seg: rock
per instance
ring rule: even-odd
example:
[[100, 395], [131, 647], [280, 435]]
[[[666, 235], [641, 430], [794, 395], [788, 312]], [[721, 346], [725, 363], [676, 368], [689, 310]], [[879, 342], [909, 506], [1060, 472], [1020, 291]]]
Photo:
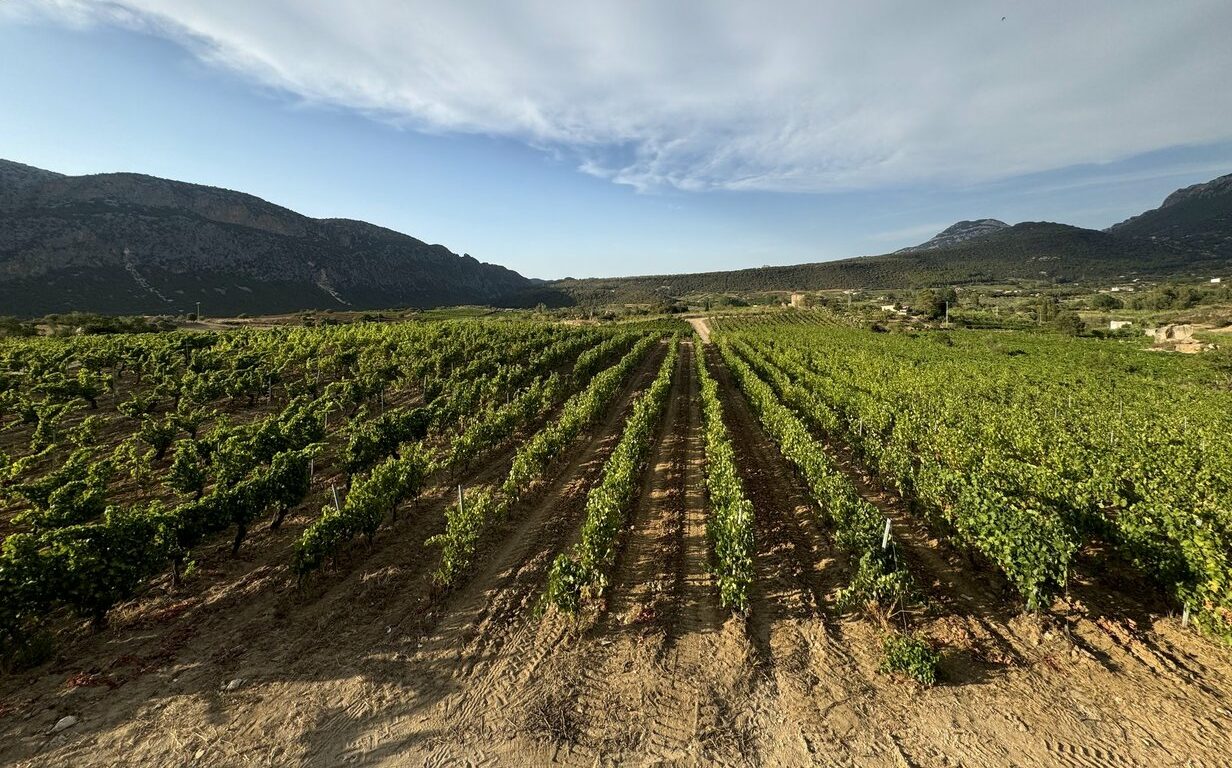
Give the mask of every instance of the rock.
[[228, 681], [223, 687], [224, 690], [229, 692], [239, 689], [243, 684], [245, 682], [243, 678], [238, 678]]
[[79, 722], [79, 718], [77, 716], [69, 715], [58, 720], [51, 730], [54, 734], [65, 730], [73, 726]]

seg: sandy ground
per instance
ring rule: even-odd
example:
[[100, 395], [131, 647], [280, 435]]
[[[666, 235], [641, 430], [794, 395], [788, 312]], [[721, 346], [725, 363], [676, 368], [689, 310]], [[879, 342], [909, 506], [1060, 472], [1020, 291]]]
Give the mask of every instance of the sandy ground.
[[708, 318], [688, 318], [688, 322], [699, 335], [705, 344], [710, 344], [710, 331]]
[[[1135, 585], [1093, 562], [1061, 604], [1044, 616], [1023, 615], [999, 579], [939, 543], [890, 495], [851, 466], [851, 476], [889, 518], [928, 601], [910, 620], [944, 646], [940, 684], [926, 689], [879, 672], [881, 626], [878, 619], [837, 611], [834, 598], [851, 566], [830, 544], [804, 487], [761, 430], [712, 353], [748, 495], [757, 507], [756, 586], [748, 618], [723, 611], [708, 571], [702, 445], [691, 344], [685, 342], [667, 411], [605, 598], [578, 620], [538, 608], [548, 565], [576, 539], [585, 497], [616, 441], [634, 394], [649, 384], [662, 352], [646, 360], [599, 426], [570, 450], [543, 491], [486, 538], [475, 570], [455, 591], [439, 591], [428, 579], [437, 557], [422, 541], [441, 529], [450, 489], [444, 482], [336, 570], [298, 589], [284, 567], [299, 524], [254, 536], [251, 548], [232, 560], [223, 543], [203, 557], [199, 573], [177, 592], [164, 584], [118, 613], [110, 630], [66, 644], [55, 662], [0, 682], [0, 763], [15, 765], [921, 765], [1219, 766], [1232, 764], [1232, 654], [1185, 629]], [[508, 465], [508, 451], [476, 468], [468, 482], [498, 478]], [[81, 720], [57, 734], [52, 726], [67, 714]]]

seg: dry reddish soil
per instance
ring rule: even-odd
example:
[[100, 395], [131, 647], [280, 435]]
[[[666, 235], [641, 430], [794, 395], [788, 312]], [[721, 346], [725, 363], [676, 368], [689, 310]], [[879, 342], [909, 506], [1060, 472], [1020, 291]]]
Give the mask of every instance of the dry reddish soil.
[[[574, 445], [541, 491], [487, 537], [474, 570], [451, 592], [431, 585], [438, 554], [422, 542], [441, 528], [453, 490], [444, 480], [335, 569], [298, 588], [286, 565], [308, 510], [276, 532], [257, 530], [236, 559], [222, 541], [201, 556], [198, 569], [178, 591], [163, 583], [116, 612], [110, 628], [95, 636], [78, 632], [41, 668], [0, 680], [0, 763], [18, 765], [934, 765], [1219, 766], [1232, 764], [1232, 653], [1193, 633], [1113, 569], [1091, 566], [1047, 615], [1025, 614], [995, 575], [944, 546], [896, 497], [865, 476], [841, 444], [828, 446], [862, 493], [884, 511], [925, 599], [904, 619], [942, 646], [940, 684], [927, 689], [878, 671], [884, 619], [836, 608], [835, 596], [851, 566], [834, 547], [806, 488], [761, 429], [712, 349], [710, 357], [748, 495], [757, 509], [756, 581], [748, 617], [721, 610], [709, 571], [703, 449], [692, 343], [683, 344], [670, 398], [605, 595], [576, 619], [539, 607], [548, 566], [576, 539], [586, 496], [617, 440], [635, 395], [649, 384], [664, 351], [648, 356], [598, 426]], [[495, 481], [509, 467], [509, 449], [472, 469], [466, 483]], [[81, 720], [58, 734], [51, 727], [67, 714]]]

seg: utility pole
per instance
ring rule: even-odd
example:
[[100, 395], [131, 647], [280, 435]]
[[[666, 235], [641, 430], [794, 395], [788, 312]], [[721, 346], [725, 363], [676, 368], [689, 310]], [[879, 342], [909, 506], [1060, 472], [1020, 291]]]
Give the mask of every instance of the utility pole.
[[950, 309], [948, 299], [945, 302], [945, 327], [949, 328], [949, 315]]
[[200, 301], [196, 301], [196, 317], [198, 322], [200, 322], [202, 318], [201, 319]]

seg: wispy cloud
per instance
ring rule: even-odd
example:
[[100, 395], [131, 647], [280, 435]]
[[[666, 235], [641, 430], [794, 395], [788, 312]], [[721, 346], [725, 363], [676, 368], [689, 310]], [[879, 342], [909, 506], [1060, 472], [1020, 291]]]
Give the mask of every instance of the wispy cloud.
[[204, 61], [305, 100], [349, 108], [417, 130], [506, 136], [572, 158], [581, 171], [639, 188], [823, 191], [928, 182], [971, 184], [1084, 163], [1102, 163], [1171, 146], [1232, 139], [1232, 44], [1232, 5], [1225, 0], [1143, 3], [1102, 0], [989, 4], [986, 0], [934, 3], [901, 0], [861, 3], [798, 0], [776, 3], [628, 0], [605, 2], [406, 2], [402, 0], [113, 0], [10, 0], [0, 13], [132, 27], [176, 40]]

